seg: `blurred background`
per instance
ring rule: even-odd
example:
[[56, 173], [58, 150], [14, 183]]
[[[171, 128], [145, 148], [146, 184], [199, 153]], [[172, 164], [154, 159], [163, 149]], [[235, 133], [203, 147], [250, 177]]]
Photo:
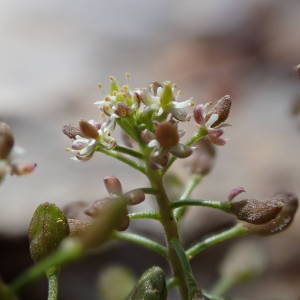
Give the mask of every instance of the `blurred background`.
[[[0, 119], [8, 123], [14, 131], [17, 144], [27, 149], [23, 159], [37, 162], [38, 167], [34, 173], [25, 177], [7, 177], [0, 191], [0, 271], [4, 281], [10, 281], [22, 270], [31, 264], [26, 233], [31, 216], [37, 205], [46, 201], [53, 202], [62, 207], [70, 202], [79, 200], [90, 202], [106, 194], [101, 179], [108, 175], [117, 175], [126, 189], [146, 185], [145, 179], [119, 163], [101, 155], [86, 163], [74, 162], [64, 150], [70, 143], [60, 130], [65, 123], [75, 123], [79, 118], [96, 119], [98, 114], [93, 102], [99, 100], [98, 82], [108, 83], [108, 75], [115, 75], [122, 82], [125, 72], [132, 73], [132, 87], [142, 87], [154, 80], [170, 80], [176, 82], [187, 98], [193, 96], [196, 102], [215, 100], [226, 94], [232, 95], [233, 107], [229, 121], [233, 126], [225, 130], [229, 141], [226, 146], [218, 148], [218, 157], [214, 168], [194, 193], [195, 197], [225, 201], [229, 189], [240, 185], [245, 187], [249, 197], [265, 197], [277, 191], [288, 190], [300, 195], [300, 165], [299, 161], [300, 131], [299, 117], [292, 114], [300, 95], [300, 82], [293, 68], [300, 62], [300, 2], [296, 0], [277, 1], [273, 0], [198, 0], [181, 1], [177, 0], [127, 1], [76, 0], [68, 1], [0, 0]], [[268, 258], [267, 268], [260, 278], [233, 289], [230, 295], [233, 299], [282, 300], [300, 300], [300, 228], [300, 217], [298, 213], [292, 226], [285, 233], [266, 238], [250, 238], [263, 248]], [[108, 249], [99, 256], [93, 256], [69, 267], [62, 273], [60, 299], [97, 299], [96, 280], [99, 272], [113, 262], [130, 267], [138, 277], [146, 267], [156, 264], [168, 268], [159, 257], [140, 248], [123, 244]], [[195, 208], [189, 212], [183, 231], [188, 245], [210, 233], [217, 232], [229, 225], [232, 219], [208, 209]], [[215, 247], [196, 258], [193, 266], [199, 280], [205, 288], [210, 288], [217, 277], [220, 263], [235, 241]], [[46, 282], [41, 281], [25, 290], [21, 299], [46, 299]], [[137, 221], [131, 227], [155, 238], [161, 238], [158, 227], [149, 233], [149, 225]], [[179, 161], [173, 168], [184, 181], [188, 175], [182, 169], [183, 164]]]

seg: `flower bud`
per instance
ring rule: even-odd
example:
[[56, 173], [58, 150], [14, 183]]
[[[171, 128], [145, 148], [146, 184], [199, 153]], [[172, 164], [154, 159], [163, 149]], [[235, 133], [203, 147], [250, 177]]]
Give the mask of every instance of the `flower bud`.
[[124, 194], [124, 196], [129, 206], [130, 205], [136, 205], [144, 201], [145, 199], [145, 195], [143, 191], [144, 190], [138, 189], [134, 189]]
[[228, 95], [225, 96], [219, 100], [217, 102], [210, 113], [210, 115], [215, 113], [216, 114], [218, 115], [218, 119], [212, 125], [212, 127], [215, 127], [226, 121], [229, 115], [231, 107], [231, 97]]
[[176, 125], [171, 123], [172, 122], [164, 122], [159, 124], [158, 123], [155, 134], [157, 140], [163, 148], [168, 149], [178, 144], [179, 140], [179, 136], [178, 132], [177, 127]]
[[80, 120], [79, 122], [79, 126], [81, 134], [82, 135], [87, 138], [96, 139], [97, 139], [99, 135], [98, 132], [97, 128], [95, 126], [84, 120]]
[[228, 196], [228, 200], [231, 201], [240, 194], [246, 191], [245, 190], [243, 187], [237, 187], [235, 188], [234, 188], [230, 191]]
[[65, 135], [72, 139], [75, 139], [76, 136], [81, 134], [81, 132], [79, 128], [79, 127], [74, 126], [70, 125], [64, 125], [62, 130]]
[[203, 104], [200, 104], [196, 105], [193, 111], [194, 118], [197, 124], [201, 125], [205, 125], [205, 121], [204, 114]]
[[49, 255], [56, 250], [58, 246], [63, 239], [69, 235], [69, 228], [67, 220], [65, 216], [59, 208], [54, 204], [44, 203], [39, 206], [34, 213], [29, 227], [29, 234], [30, 250], [31, 256], [34, 261], [38, 261], [44, 258]]
[[103, 209], [107, 203], [111, 201], [112, 198], [107, 197], [95, 201], [88, 207], [84, 210], [85, 214], [91, 217], [95, 217], [100, 214], [101, 214], [101, 210], [103, 210]]
[[14, 139], [12, 131], [9, 126], [5, 123], [4, 122], [0, 122], [0, 159], [6, 159], [7, 157], [10, 153], [13, 147], [14, 143]]
[[160, 267], [154, 266], [143, 273], [135, 287], [128, 298], [128, 300], [167, 300], [167, 290], [166, 286], [165, 275], [163, 271]]
[[104, 182], [107, 192], [114, 195], [121, 195], [122, 193], [122, 186], [118, 178], [114, 177], [106, 177], [104, 178]]
[[128, 212], [126, 211], [123, 217], [123, 219], [122, 217], [117, 227], [115, 228], [119, 231], [124, 231], [128, 228], [130, 223], [130, 219], [128, 215], [127, 216]]

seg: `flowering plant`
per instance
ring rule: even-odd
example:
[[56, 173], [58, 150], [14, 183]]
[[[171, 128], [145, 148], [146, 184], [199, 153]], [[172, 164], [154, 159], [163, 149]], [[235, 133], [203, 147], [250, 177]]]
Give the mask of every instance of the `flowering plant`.
[[[100, 120], [80, 120], [77, 126], [65, 125], [63, 131], [71, 140], [71, 146], [67, 149], [75, 160], [84, 161], [90, 160], [98, 152], [113, 157], [147, 177], [149, 185], [124, 192], [121, 182], [115, 177], [105, 177], [104, 182], [108, 196], [80, 209], [85, 215], [84, 220], [71, 212], [70, 207], [63, 212], [53, 204], [45, 203], [39, 206], [33, 216], [29, 229], [30, 249], [31, 255], [36, 264], [18, 278], [10, 285], [1, 287], [0, 292], [9, 299], [14, 299], [15, 295], [29, 282], [46, 273], [49, 283], [49, 300], [57, 298], [57, 280], [60, 268], [65, 264], [78, 259], [93, 249], [112, 239], [131, 242], [145, 247], [164, 257], [170, 264], [171, 276], [167, 279], [163, 270], [156, 266], [146, 271], [130, 292], [123, 296], [127, 299], [167, 299], [169, 290], [176, 287], [179, 291], [181, 299], [224, 299], [229, 288], [249, 271], [241, 270], [234, 272], [223, 271], [226, 285], [222, 279], [211, 291], [205, 291], [196, 280], [191, 267], [191, 260], [197, 255], [208, 248], [229, 239], [250, 234], [267, 235], [280, 232], [288, 227], [292, 221], [298, 206], [298, 199], [294, 194], [285, 192], [276, 194], [267, 199], [261, 200], [248, 198], [239, 200], [237, 196], [246, 191], [241, 187], [233, 188], [224, 202], [191, 198], [192, 193], [203, 177], [207, 175], [212, 168], [215, 156], [215, 147], [225, 145], [224, 130], [230, 111], [232, 102], [230, 96], [225, 96], [214, 103], [196, 104], [192, 99], [180, 100], [181, 94], [171, 82], [153, 82], [147, 88], [132, 89], [127, 85], [120, 86], [115, 78], [111, 76], [108, 94], [95, 103], [99, 110]], [[185, 249], [180, 234], [181, 221], [189, 206], [206, 206], [234, 215], [238, 221], [233, 227], [205, 239]], [[165, 179], [173, 163], [178, 159], [187, 159], [190, 167], [190, 177], [177, 199], [173, 200], [169, 195], [172, 191], [168, 190]], [[149, 219], [162, 223], [165, 239], [164, 245], [147, 237], [127, 231], [131, 221]], [[1, 158], [7, 166], [12, 166], [7, 156], [12, 144], [10, 131], [3, 125], [0, 129]], [[148, 194], [156, 200], [158, 210], [153, 211], [130, 212], [131, 206], [144, 202]], [[183, 122], [192, 122], [196, 131], [188, 138], [181, 127]], [[121, 129], [123, 141], [119, 142], [115, 136], [115, 128]]]

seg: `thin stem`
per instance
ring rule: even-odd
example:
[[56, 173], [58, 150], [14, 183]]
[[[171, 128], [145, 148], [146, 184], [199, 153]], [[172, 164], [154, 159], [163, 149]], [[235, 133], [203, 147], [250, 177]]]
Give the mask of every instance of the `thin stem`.
[[184, 199], [186, 200], [181, 200], [175, 201], [171, 203], [171, 207], [172, 209], [180, 207], [191, 206], [202, 206], [214, 208], [219, 209], [226, 212], [230, 212], [231, 204], [230, 202], [225, 202], [208, 200], [196, 199], [198, 200], [190, 199]]
[[146, 174], [145, 168], [143, 166], [139, 165], [135, 162], [129, 159], [128, 158], [121, 155], [115, 151], [103, 149], [104, 148], [97, 148], [96, 151], [103, 153], [116, 159], [119, 160], [135, 169], [143, 173], [144, 174]]
[[127, 147], [121, 146], [120, 147], [119, 145], [115, 147], [114, 150], [122, 153], [127, 154], [139, 159], [143, 159], [143, 154], [137, 151], [136, 151], [133, 149]]
[[243, 225], [239, 224], [238, 224], [233, 227], [225, 231], [210, 237], [196, 244], [190, 248], [186, 251], [186, 254], [190, 260], [194, 258], [197, 255], [206, 249], [210, 247], [218, 244], [222, 242], [233, 238], [242, 236], [247, 235], [248, 231]]
[[64, 242], [64, 246], [60, 247], [56, 252], [43, 260], [37, 263], [18, 277], [19, 278], [15, 279], [11, 285], [11, 288], [14, 293], [18, 293], [22, 288], [31, 282], [45, 275], [48, 270], [54, 267], [61, 266], [69, 262], [77, 259], [83, 255], [83, 249], [80, 243], [73, 239], [69, 239]]
[[[200, 140], [208, 134], [208, 132], [206, 128], [204, 127], [200, 127], [198, 132], [185, 143], [185, 145], [190, 146], [191, 146]], [[177, 158], [178, 157], [173, 156], [170, 160], [166, 168], [164, 170], [164, 174], [170, 168]]]
[[54, 271], [55, 272], [52, 272], [47, 275], [48, 279], [48, 300], [57, 300], [58, 292], [58, 272]]
[[176, 286], [177, 284], [178, 286], [178, 282], [177, 278], [173, 277], [172, 277], [168, 279], [166, 283], [168, 289], [170, 289]]
[[[202, 176], [197, 174], [198, 175], [194, 175], [188, 182], [179, 200], [184, 200], [188, 198], [189, 198], [193, 191], [196, 187], [201, 181], [202, 180]], [[180, 220], [183, 216], [186, 210], [186, 207], [180, 207], [176, 209], [175, 209], [174, 213], [176, 220]]]
[[144, 247], [157, 253], [166, 258], [167, 258], [168, 254], [167, 255], [167, 250], [165, 247], [154, 241], [149, 239], [133, 233], [123, 232], [117, 232], [117, 231], [113, 233], [113, 238], [124, 241], [130, 242]]
[[129, 213], [128, 215], [130, 219], [149, 219], [160, 220], [160, 214], [157, 212], [140, 212], [135, 213]]

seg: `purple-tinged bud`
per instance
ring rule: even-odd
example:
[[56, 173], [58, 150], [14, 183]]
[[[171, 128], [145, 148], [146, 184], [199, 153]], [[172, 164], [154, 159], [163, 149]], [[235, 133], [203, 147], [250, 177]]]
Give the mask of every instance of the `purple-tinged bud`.
[[74, 150], [81, 150], [86, 147], [86, 144], [79, 140], [74, 140], [72, 143], [71, 148]]
[[84, 210], [84, 213], [89, 216], [91, 217], [95, 217], [99, 215], [107, 203], [111, 201], [112, 199], [113, 198], [105, 197], [107, 198], [100, 199], [95, 201], [88, 207]]
[[115, 112], [118, 116], [122, 118], [122, 117], [126, 117], [130, 114], [131, 110], [128, 106], [123, 103], [119, 103], [116, 108]]
[[178, 144], [176, 145], [170, 149], [170, 152], [175, 156], [179, 158], [185, 158], [190, 156], [193, 152], [193, 151], [192, 147], [182, 144]]
[[169, 159], [169, 153], [165, 152], [163, 152], [158, 155], [153, 155], [150, 157], [151, 163], [152, 168], [155, 169], [159, 169], [167, 166]]
[[81, 134], [81, 132], [79, 128], [79, 127], [74, 126], [70, 125], [64, 125], [62, 130], [65, 135], [72, 139], [75, 139], [76, 136]]
[[87, 155], [83, 155], [77, 154], [76, 157], [78, 160], [83, 161], [87, 161], [91, 159], [93, 157], [94, 151], [93, 151]]
[[225, 145], [227, 142], [227, 140], [221, 137], [223, 136], [224, 130], [220, 128], [216, 129], [210, 129], [208, 132], [208, 137], [211, 142], [216, 145], [221, 146]]
[[238, 187], [231, 189], [228, 195], [228, 200], [231, 201], [240, 194], [246, 191], [243, 187]]
[[162, 147], [166, 149], [169, 149], [173, 147], [178, 144], [179, 140], [179, 136], [177, 127], [174, 123], [168, 122], [158, 123], [155, 134], [157, 140]]
[[97, 128], [95, 126], [84, 120], [80, 120], [79, 122], [79, 126], [81, 133], [84, 137], [93, 139], [97, 139], [99, 135], [98, 132]]
[[274, 206], [276, 205], [281, 208], [275, 217], [268, 222], [264, 224], [260, 225], [254, 225], [246, 223], [244, 225], [250, 233], [262, 235], [268, 235], [277, 233], [282, 231], [286, 229], [292, 223], [293, 219], [298, 207], [298, 198], [294, 194], [290, 193], [276, 193], [270, 200]]
[[199, 105], [196, 105], [193, 111], [194, 118], [197, 123], [197, 124], [201, 125], [205, 125], [204, 111], [203, 106], [202, 104], [197, 104]]
[[14, 139], [13, 134], [11, 129], [6, 123], [2, 122], [0, 122], [0, 159], [6, 159], [7, 157], [10, 153], [14, 145]]
[[121, 195], [122, 193], [122, 187], [121, 183], [118, 178], [114, 177], [106, 177], [104, 178], [104, 182], [107, 192], [114, 195]]
[[37, 166], [37, 164], [35, 163], [27, 163], [25, 164], [13, 164], [12, 167], [12, 172], [11, 170], [12, 175], [15, 175], [20, 176], [29, 174], [33, 172]]
[[130, 205], [136, 205], [144, 201], [145, 199], [145, 195], [143, 191], [144, 190], [138, 189], [134, 189], [124, 194], [124, 196], [129, 206]]

